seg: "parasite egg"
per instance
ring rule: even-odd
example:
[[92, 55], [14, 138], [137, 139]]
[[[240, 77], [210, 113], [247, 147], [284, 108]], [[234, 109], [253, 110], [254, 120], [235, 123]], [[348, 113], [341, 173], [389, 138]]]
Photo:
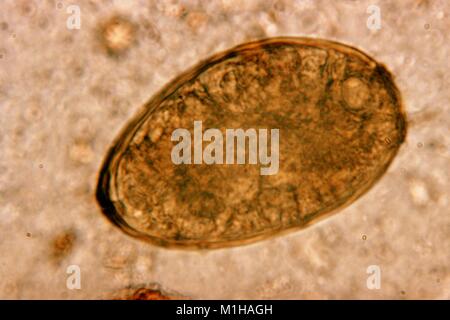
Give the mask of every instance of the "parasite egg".
[[126, 233], [162, 246], [184, 248], [217, 248], [245, 244], [290, 231], [302, 229], [350, 204], [368, 190], [384, 174], [406, 136], [406, 120], [399, 91], [386, 68], [364, 53], [347, 45], [325, 40], [302, 38], [273, 38], [244, 44], [210, 57], [176, 78], [155, 95], [125, 127], [108, 152], [100, 172], [96, 196], [104, 214]]

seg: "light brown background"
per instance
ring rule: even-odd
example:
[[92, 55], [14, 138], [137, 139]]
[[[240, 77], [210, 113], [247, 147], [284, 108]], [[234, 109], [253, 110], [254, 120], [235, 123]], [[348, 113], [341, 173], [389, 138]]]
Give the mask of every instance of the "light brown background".
[[[330, 298], [427, 298], [450, 299], [449, 127], [450, 95], [448, 76], [450, 49], [448, 32], [450, 25], [448, 1], [349, 1], [287, 1], [226, 0], [220, 1], [59, 1], [3, 0], [0, 4], [0, 299], [48, 298], [79, 299], [105, 297], [130, 285], [159, 284], [165, 291], [191, 298], [285, 298], [289, 299]], [[211, 54], [249, 40], [282, 35], [320, 37], [356, 46], [386, 65], [393, 72], [404, 99], [409, 121], [407, 141], [384, 177], [370, 192], [338, 214], [304, 231], [243, 247], [203, 252], [168, 251], [130, 238], [111, 225], [101, 214], [93, 196], [99, 167], [107, 149], [123, 125], [153, 94], [179, 73]], [[136, 26], [134, 41], [119, 55], [108, 54], [101, 40], [100, 26], [118, 13]], [[382, 27], [376, 32], [366, 28], [367, 6], [375, 3], [381, 7]], [[72, 263], [81, 267], [81, 290], [68, 290], [66, 286], [66, 267]], [[81, 7], [81, 29], [66, 29], [67, 8], [72, 3]], [[381, 269], [381, 290], [369, 290], [366, 286], [368, 265], [379, 265]], [[73, 233], [73, 245], [55, 257], [55, 240]]]

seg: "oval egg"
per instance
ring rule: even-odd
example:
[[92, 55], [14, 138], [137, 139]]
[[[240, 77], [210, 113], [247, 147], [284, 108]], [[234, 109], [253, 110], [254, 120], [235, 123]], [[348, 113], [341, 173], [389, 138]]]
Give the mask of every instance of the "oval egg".
[[[184, 248], [216, 248], [245, 244], [290, 231], [302, 229], [348, 205], [368, 190], [384, 174], [406, 136], [406, 122], [399, 91], [386, 68], [362, 52], [344, 44], [323, 40], [303, 38], [274, 38], [244, 44], [213, 56], [182, 74], [157, 93], [125, 127], [108, 152], [100, 172], [96, 197], [105, 215], [126, 233], [162, 246]], [[237, 137], [239, 128], [242, 140]], [[234, 131], [236, 137], [227, 134]]]

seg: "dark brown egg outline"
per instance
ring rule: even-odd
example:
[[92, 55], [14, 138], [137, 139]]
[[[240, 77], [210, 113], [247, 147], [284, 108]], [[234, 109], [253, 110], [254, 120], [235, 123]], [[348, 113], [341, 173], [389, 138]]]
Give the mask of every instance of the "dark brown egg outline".
[[[276, 37], [244, 43], [219, 53], [213, 55], [201, 61], [169, 82], [146, 103], [137, 114], [132, 117], [116, 137], [112, 143], [103, 162], [99, 173], [96, 194], [96, 198], [104, 215], [115, 225], [129, 235], [162, 247], [180, 249], [213, 249], [244, 245], [277, 237], [306, 228], [335, 214], [351, 204], [375, 185], [385, 173], [398, 152], [401, 144], [405, 141], [407, 130], [406, 116], [400, 93], [395, 84], [392, 76], [385, 66], [377, 62], [359, 49], [337, 42], [328, 40], [300, 37]], [[326, 211], [314, 216], [318, 212], [312, 212], [308, 215], [314, 219], [306, 220], [304, 224], [275, 231], [269, 234], [266, 232], [244, 239], [229, 240], [214, 242], [203, 242], [183, 240], [179, 241], [169, 241], [140, 232], [129, 226], [119, 214], [109, 196], [111, 177], [108, 169], [113, 162], [115, 154], [124, 150], [149, 115], [170, 95], [190, 79], [194, 78], [213, 65], [221, 62], [242, 52], [266, 45], [278, 43], [283, 44], [290, 44], [317, 47], [327, 49], [331, 48], [349, 56], [356, 56], [369, 65], [374, 66], [374, 71], [378, 73], [395, 104], [399, 115], [396, 126], [400, 136], [399, 141], [394, 141], [398, 146], [385, 166], [380, 168], [379, 174], [375, 177], [363, 188], [357, 189], [352, 196], [336, 203], [333, 207]], [[126, 139], [121, 140], [125, 132], [129, 132]]]

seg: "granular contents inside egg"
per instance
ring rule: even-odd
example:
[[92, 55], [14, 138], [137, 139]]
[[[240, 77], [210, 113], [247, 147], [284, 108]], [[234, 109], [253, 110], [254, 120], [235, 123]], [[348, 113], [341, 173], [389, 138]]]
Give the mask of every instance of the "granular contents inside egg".
[[[380, 64], [362, 52], [346, 45], [324, 40], [301, 38], [275, 38], [244, 44], [213, 56], [173, 80], [147, 103], [142, 112], [129, 122], [110, 150], [101, 169], [97, 191], [97, 198], [104, 212], [116, 225], [129, 234], [162, 246], [196, 248], [213, 248], [240, 245], [305, 227], [351, 203], [369, 189], [385, 172], [406, 136], [406, 122], [399, 93], [389, 72]], [[190, 143], [179, 153], [183, 161], [174, 161], [176, 131], [184, 134], [183, 143]], [[226, 141], [229, 129], [240, 130], [244, 137], [239, 146], [239, 136]], [[228, 141], [232, 147], [243, 147], [244, 158], [229, 153], [239, 149], [228, 149]], [[267, 162], [276, 159], [276, 164]], [[264, 151], [264, 140], [268, 145]]]

